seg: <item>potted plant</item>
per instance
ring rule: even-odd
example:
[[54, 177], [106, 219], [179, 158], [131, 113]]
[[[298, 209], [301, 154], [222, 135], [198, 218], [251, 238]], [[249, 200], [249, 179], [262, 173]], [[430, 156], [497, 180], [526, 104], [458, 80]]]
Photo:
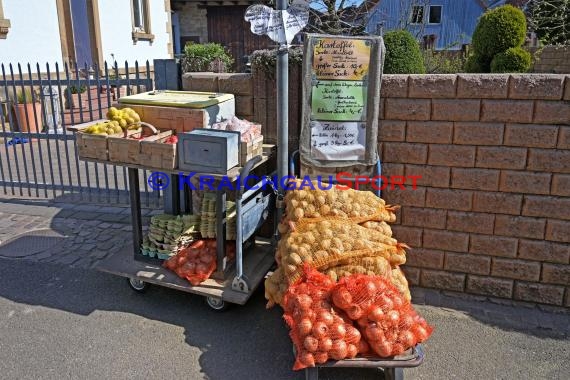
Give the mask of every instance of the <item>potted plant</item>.
[[17, 101], [14, 105], [14, 111], [20, 132], [26, 132], [37, 133], [42, 131], [42, 120], [41, 105], [32, 89], [27, 88], [23, 91], [17, 91]]
[[67, 87], [65, 91], [66, 104], [66, 108], [71, 109], [71, 108], [80, 107], [79, 96], [80, 92], [81, 94], [85, 93], [87, 89], [85, 85], [78, 86], [74, 85], [70, 85], [72, 86]]

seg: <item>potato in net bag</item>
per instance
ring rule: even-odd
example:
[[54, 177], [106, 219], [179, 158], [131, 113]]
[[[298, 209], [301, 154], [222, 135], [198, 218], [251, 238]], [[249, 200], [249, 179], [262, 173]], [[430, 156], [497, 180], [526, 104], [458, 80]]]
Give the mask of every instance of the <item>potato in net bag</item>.
[[326, 220], [313, 223], [304, 224], [295, 231], [287, 235], [279, 242], [277, 256], [290, 283], [300, 277], [300, 269], [303, 263], [308, 263], [320, 270], [340, 265], [348, 265], [353, 260], [360, 257], [383, 257], [392, 265], [397, 265], [405, 263], [405, 244], [401, 244], [379, 232], [355, 224], [334, 220]]
[[386, 205], [385, 201], [369, 191], [360, 191], [352, 189], [340, 190], [334, 185], [324, 184], [320, 184], [321, 187], [326, 188], [331, 187], [327, 190], [321, 190], [316, 182], [312, 182], [312, 187], [307, 186], [302, 180], [293, 180], [296, 190], [288, 190], [285, 195], [286, 215], [287, 220], [298, 222], [304, 219], [312, 219], [319, 220], [323, 218], [332, 218], [351, 219], [356, 222], [363, 222], [371, 220], [394, 222], [396, 218], [394, 212], [396, 208]]
[[353, 358], [357, 355], [360, 344], [361, 334], [352, 324], [347, 317], [335, 311], [330, 301], [330, 292], [334, 284], [327, 276], [307, 266], [303, 266], [303, 277], [290, 287], [284, 297], [284, 318], [290, 330], [290, 335], [296, 350], [296, 359], [293, 369], [297, 370], [325, 363], [328, 359], [341, 360], [348, 358]]

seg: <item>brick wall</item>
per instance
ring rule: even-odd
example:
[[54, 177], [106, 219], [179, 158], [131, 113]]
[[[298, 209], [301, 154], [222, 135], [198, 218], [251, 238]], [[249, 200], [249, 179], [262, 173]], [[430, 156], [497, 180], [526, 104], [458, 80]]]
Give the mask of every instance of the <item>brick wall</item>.
[[234, 94], [235, 98], [235, 102], [236, 116], [242, 119], [250, 120], [254, 120], [254, 99], [253, 95], [254, 91], [252, 78], [251, 74], [241, 73], [185, 73], [182, 77], [182, 86], [184, 90], [224, 93]]
[[411, 245], [405, 270], [412, 284], [428, 287], [570, 307], [570, 75], [387, 75], [383, 81], [380, 135], [384, 175], [422, 175], [417, 190], [386, 190], [383, 195], [387, 202], [403, 206], [393, 231], [396, 238]]
[[547, 46], [541, 49], [540, 49], [535, 52], [535, 60], [532, 71], [538, 73], [570, 73], [570, 46]]
[[177, 12], [179, 16], [180, 34], [183, 37], [196, 36], [200, 37], [200, 43], [204, 43], [208, 42], [207, 12], [206, 8], [200, 7], [195, 3], [186, 2], [177, 4]]

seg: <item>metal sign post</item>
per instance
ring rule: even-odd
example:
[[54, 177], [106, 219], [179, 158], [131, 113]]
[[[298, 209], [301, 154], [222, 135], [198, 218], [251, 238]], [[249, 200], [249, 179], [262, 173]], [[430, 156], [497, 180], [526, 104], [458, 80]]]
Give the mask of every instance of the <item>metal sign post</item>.
[[[277, 83], [277, 133], [278, 155], [277, 160], [278, 178], [282, 178], [288, 174], [288, 106], [288, 49], [295, 35], [307, 25], [309, 18], [309, 3], [305, 0], [295, 0], [289, 5], [288, 0], [277, 0], [276, 11], [264, 5], [258, 4], [248, 7], [245, 14], [245, 20], [251, 23], [251, 32], [260, 35], [266, 35], [278, 44], [277, 55], [276, 75]], [[283, 210], [280, 202], [278, 202], [277, 213], [277, 220], [281, 219]], [[278, 186], [280, 198], [284, 197], [284, 189], [280, 180]]]

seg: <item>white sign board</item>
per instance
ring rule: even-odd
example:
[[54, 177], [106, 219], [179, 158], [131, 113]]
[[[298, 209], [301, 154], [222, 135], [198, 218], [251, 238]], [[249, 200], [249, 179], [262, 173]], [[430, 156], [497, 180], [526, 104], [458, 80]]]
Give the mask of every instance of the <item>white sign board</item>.
[[296, 34], [302, 30], [307, 25], [309, 18], [309, 3], [303, 0], [294, 0], [287, 10], [274, 10], [267, 6], [258, 4], [248, 7], [245, 14], [245, 20], [251, 23], [250, 29], [254, 34], [261, 35], [266, 35], [274, 41], [280, 44], [290, 44]]
[[311, 155], [314, 159], [332, 161], [362, 160], [365, 156], [366, 136], [366, 123], [362, 122], [341, 122], [311, 121]]

